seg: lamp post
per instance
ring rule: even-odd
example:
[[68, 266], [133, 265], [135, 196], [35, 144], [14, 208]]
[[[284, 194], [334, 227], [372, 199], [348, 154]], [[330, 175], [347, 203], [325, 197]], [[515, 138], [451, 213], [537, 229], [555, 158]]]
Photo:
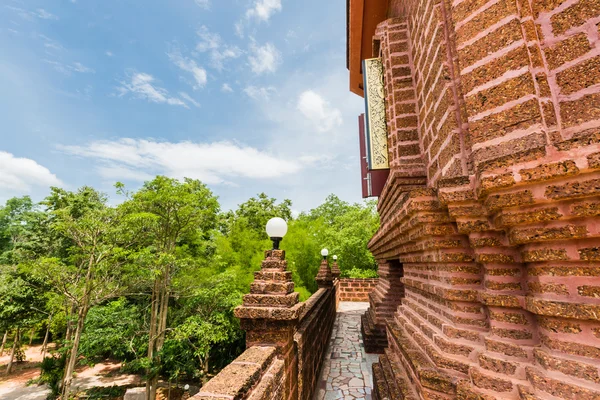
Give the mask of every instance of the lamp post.
[[327, 257], [329, 253], [327, 249], [323, 248], [321, 251], [321, 255], [323, 258], [321, 262], [319, 270], [317, 275], [315, 279], [319, 288], [328, 288], [333, 286], [333, 278], [331, 270], [328, 264]]
[[[261, 270], [254, 273], [254, 280], [250, 286], [250, 293], [243, 296], [243, 303], [234, 309], [234, 315], [240, 319], [240, 327], [245, 331], [246, 347], [250, 348], [256, 346], [271, 346], [277, 349], [278, 358], [284, 361], [285, 367], [279, 379], [283, 382], [282, 393], [287, 393], [289, 399], [298, 399], [297, 376], [297, 370], [291, 367], [296, 361], [296, 352], [291, 351], [294, 347], [294, 337], [299, 318], [306, 304], [299, 302], [299, 293], [295, 292], [292, 277], [292, 272], [287, 270], [287, 262], [285, 258], [285, 251], [279, 249], [279, 244], [287, 232], [287, 223], [281, 218], [276, 217], [269, 220], [266, 226], [266, 232], [273, 243], [272, 250], [265, 250], [265, 256], [261, 264]], [[208, 393], [223, 393], [224, 387], [222, 381], [215, 380], [214, 386], [203, 387], [202, 390]], [[228, 379], [225, 386], [229, 389], [241, 382], [233, 382]], [[231, 397], [218, 395], [218, 398]]]
[[286, 222], [283, 218], [276, 217], [269, 220], [266, 225], [266, 231], [272, 241], [273, 245], [273, 250], [279, 250], [279, 245], [281, 241], [287, 232], [288, 227]]
[[337, 255], [334, 255], [333, 258], [333, 263], [331, 269], [333, 278], [336, 279], [340, 278], [341, 272], [338, 266], [337, 261], [338, 258]]

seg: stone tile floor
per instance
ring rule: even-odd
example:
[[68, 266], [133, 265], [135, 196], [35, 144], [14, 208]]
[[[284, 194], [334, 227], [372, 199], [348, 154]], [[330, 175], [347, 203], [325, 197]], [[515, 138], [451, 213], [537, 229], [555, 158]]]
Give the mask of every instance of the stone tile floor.
[[370, 400], [373, 385], [371, 364], [378, 361], [378, 355], [365, 353], [360, 326], [362, 314], [368, 309], [370, 303], [362, 302], [340, 302], [335, 323], [315, 396], [315, 400], [347, 399]]

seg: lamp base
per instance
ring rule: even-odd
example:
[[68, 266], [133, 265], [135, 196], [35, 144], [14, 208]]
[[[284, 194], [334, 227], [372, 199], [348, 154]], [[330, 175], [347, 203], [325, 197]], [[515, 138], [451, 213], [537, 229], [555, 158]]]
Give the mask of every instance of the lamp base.
[[279, 245], [282, 239], [281, 237], [271, 237], [270, 239], [272, 240], [273, 246], [273, 250], [279, 250]]

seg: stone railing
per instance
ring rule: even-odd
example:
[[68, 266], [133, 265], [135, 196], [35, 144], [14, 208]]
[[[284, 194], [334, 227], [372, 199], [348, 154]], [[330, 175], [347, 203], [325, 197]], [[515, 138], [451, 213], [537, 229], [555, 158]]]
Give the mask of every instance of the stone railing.
[[340, 301], [351, 302], [369, 302], [369, 293], [374, 290], [378, 282], [377, 278], [366, 279], [350, 278], [343, 278], [339, 280], [339, 286], [337, 294]]
[[276, 358], [277, 348], [268, 346], [253, 346], [247, 350], [212, 379], [202, 388], [200, 393], [192, 398], [197, 399], [241, 399], [246, 398], [259, 399], [282, 398], [285, 385], [284, 378], [284, 361]]
[[305, 400], [312, 399], [335, 319], [336, 307], [336, 286], [327, 262], [323, 261], [316, 279], [320, 289], [304, 302], [298, 303], [298, 293], [293, 292], [294, 286], [285, 261], [285, 252], [277, 250], [266, 251], [261, 270], [255, 273], [255, 280], [251, 286], [251, 293], [244, 296], [243, 305], [235, 309], [235, 314], [241, 321], [241, 326], [246, 332], [246, 340], [247, 350], [206, 384], [193, 399], [248, 399], [257, 400], [278, 399], [293, 400], [300, 399]]
[[335, 288], [329, 288], [327, 289], [320, 289], [306, 301], [305, 313], [294, 336], [294, 341], [296, 345], [298, 364], [298, 399], [305, 400], [312, 399], [318, 382], [320, 369], [326, 352], [328, 343], [335, 319], [336, 309], [336, 292]]

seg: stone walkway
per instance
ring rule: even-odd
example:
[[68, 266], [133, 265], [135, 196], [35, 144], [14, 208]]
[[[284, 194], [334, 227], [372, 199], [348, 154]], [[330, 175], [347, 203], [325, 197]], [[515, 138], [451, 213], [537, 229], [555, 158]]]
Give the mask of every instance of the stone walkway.
[[361, 316], [369, 307], [369, 303], [360, 302], [340, 302], [331, 338], [321, 374], [315, 399], [318, 400], [345, 399], [370, 400], [373, 385], [371, 364], [378, 361], [378, 354], [366, 354], [364, 348], [360, 330]]

